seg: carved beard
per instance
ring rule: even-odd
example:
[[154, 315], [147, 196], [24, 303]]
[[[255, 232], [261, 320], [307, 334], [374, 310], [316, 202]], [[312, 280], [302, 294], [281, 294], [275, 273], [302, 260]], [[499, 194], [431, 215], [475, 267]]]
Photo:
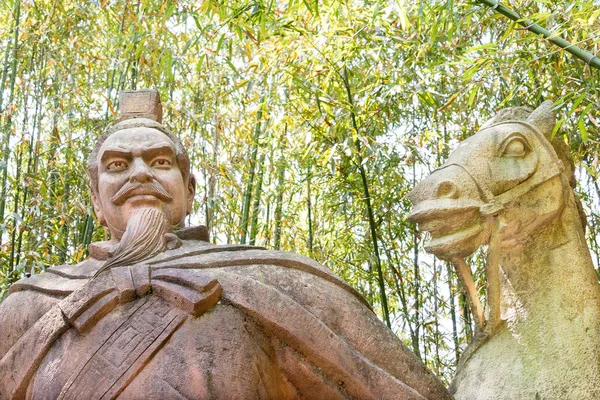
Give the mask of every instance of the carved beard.
[[127, 265], [131, 265], [152, 257], [164, 251], [167, 246], [167, 239], [165, 235], [172, 230], [172, 226], [165, 216], [163, 212], [154, 208], [141, 208], [133, 212], [129, 220], [125, 231], [120, 241], [110, 253], [112, 253], [104, 265], [97, 271], [94, 277], [98, 276], [102, 272], [113, 267]]

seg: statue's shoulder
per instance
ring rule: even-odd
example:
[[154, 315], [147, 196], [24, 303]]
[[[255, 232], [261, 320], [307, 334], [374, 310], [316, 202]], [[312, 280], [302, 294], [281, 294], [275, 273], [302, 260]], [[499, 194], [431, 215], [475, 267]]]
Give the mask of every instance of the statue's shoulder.
[[226, 244], [218, 245], [203, 241], [191, 240], [183, 240], [180, 247], [160, 254], [147, 262], [154, 271], [174, 268], [187, 271], [192, 274], [199, 270], [206, 271], [215, 271], [215, 273], [231, 273], [248, 275], [254, 270], [259, 270], [261, 274], [274, 275], [283, 282], [297, 279], [296, 274], [301, 274], [317, 280], [326, 281], [336, 286], [357, 299], [366, 307], [370, 308], [368, 302], [352, 287], [326, 267], [311, 258], [287, 251], [269, 250], [262, 247], [240, 244]]
[[[349, 285], [327, 268], [316, 261], [298, 254], [243, 245], [218, 245], [207, 243], [188, 243], [184, 241], [180, 248], [165, 252], [150, 261], [154, 289], [163, 282], [179, 284], [183, 289], [177, 297], [182, 298], [186, 293], [185, 289], [199, 286], [195, 282], [207, 282], [212, 279], [222, 286], [222, 306], [232, 306], [242, 311], [272, 336], [286, 343], [289, 348], [302, 349], [303, 356], [312, 361], [326, 374], [334, 374], [342, 382], [372, 382], [374, 388], [366, 388], [361, 399], [367, 392], [376, 393], [372, 398], [385, 398], [381, 393], [395, 393], [390, 398], [424, 398], [451, 399], [443, 386], [385, 325], [380, 322], [364, 298]], [[400, 392], [410, 386], [427, 394], [422, 397], [415, 393]], [[292, 358], [286, 358], [287, 366], [295, 371], [300, 369]], [[339, 362], [345, 367], [335, 372], [327, 369]], [[320, 365], [318, 360], [328, 360]]]
[[72, 266], [64, 266], [48, 268], [45, 272], [22, 278], [11, 286], [7, 298], [0, 303], [0, 351], [0, 360], [9, 349], [54, 306], [64, 298], [85, 284], [89, 280], [84, 278], [76, 279], [65, 276], [65, 271], [71, 270], [76, 271], [80, 265]]
[[83, 286], [100, 264], [98, 260], [89, 259], [75, 265], [68, 264], [50, 267], [44, 272], [23, 278], [13, 284], [9, 290], [9, 296], [18, 292], [36, 292], [55, 297], [64, 297]]

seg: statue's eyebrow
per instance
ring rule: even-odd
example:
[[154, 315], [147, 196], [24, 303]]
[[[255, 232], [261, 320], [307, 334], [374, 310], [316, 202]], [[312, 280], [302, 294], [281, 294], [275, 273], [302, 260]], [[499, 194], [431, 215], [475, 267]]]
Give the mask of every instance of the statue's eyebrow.
[[[147, 148], [142, 150], [141, 153], [142, 157], [146, 160], [150, 160], [158, 155], [163, 155], [173, 157], [174, 155], [174, 151], [171, 145], [167, 143], [160, 143]], [[121, 158], [130, 161], [133, 159], [133, 151], [124, 149], [114, 147], [116, 148], [108, 148], [104, 150], [101, 156], [101, 162], [105, 162], [107, 159], [114, 158]]]
[[133, 156], [131, 151], [119, 148], [108, 148], [103, 151], [101, 158], [101, 162], [103, 162], [110, 158], [122, 158], [128, 160], [132, 160]]
[[160, 143], [143, 150], [142, 151], [142, 156], [145, 160], [149, 160], [159, 155], [163, 155], [171, 157], [175, 156], [174, 155], [174, 151], [171, 145], [167, 143]]

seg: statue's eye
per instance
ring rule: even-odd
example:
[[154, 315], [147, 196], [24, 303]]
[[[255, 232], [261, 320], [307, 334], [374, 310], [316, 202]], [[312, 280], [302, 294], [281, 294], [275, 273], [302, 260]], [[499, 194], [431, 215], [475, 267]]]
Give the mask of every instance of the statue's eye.
[[115, 161], [113, 161], [108, 164], [106, 168], [110, 171], [115, 172], [121, 171], [125, 170], [128, 166], [126, 162], [119, 160]]
[[529, 150], [529, 146], [524, 138], [520, 136], [515, 136], [511, 138], [505, 143], [503, 147], [502, 156], [507, 157], [521, 157], [527, 154], [528, 150]]
[[171, 160], [170, 160], [166, 158], [158, 158], [154, 160], [153, 160], [151, 165], [152, 167], [163, 168], [170, 168], [172, 164]]

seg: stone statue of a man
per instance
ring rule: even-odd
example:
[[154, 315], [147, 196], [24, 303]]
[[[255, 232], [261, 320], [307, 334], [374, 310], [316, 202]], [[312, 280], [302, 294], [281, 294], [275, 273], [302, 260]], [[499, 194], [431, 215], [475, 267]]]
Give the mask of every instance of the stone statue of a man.
[[0, 307], [0, 399], [295, 399], [451, 399], [445, 388], [376, 317], [366, 302], [355, 290], [315, 261], [295, 254], [239, 245], [211, 245], [205, 227], [183, 228], [185, 218], [191, 209], [196, 187], [186, 151], [178, 139], [162, 125], [162, 111], [157, 91], [124, 92], [121, 97], [121, 120], [101, 137], [89, 157], [89, 171], [94, 207], [99, 221], [111, 231], [111, 241], [90, 244], [90, 258], [75, 266], [64, 265], [50, 268], [44, 273], [17, 281]]

